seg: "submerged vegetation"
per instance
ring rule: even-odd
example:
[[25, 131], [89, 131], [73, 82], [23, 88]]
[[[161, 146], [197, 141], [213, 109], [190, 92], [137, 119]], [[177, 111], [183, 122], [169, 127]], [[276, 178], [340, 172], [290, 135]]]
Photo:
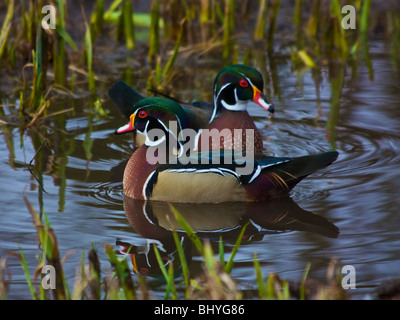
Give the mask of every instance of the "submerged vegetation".
[[[99, 61], [107, 54], [102, 47], [107, 46], [122, 50], [125, 56], [137, 56], [146, 78], [144, 90], [150, 95], [159, 94], [179, 98], [179, 93], [173, 92], [174, 82], [179, 76], [179, 68], [206, 57], [220, 66], [238, 62], [258, 65], [264, 76], [268, 98], [282, 99], [276, 62], [280, 54], [288, 57], [300, 83], [304, 73], [310, 70], [318, 93], [323, 68], [327, 68], [331, 87], [330, 109], [326, 129], [329, 142], [335, 148], [340, 100], [347, 70], [354, 76], [358, 67], [363, 64], [368, 68], [370, 79], [375, 75], [369, 52], [368, 37], [377, 28], [390, 40], [393, 62], [399, 72], [400, 50], [400, 13], [395, 11], [385, 12], [386, 22], [382, 24], [380, 17], [372, 14], [370, 0], [295, 1], [289, 21], [280, 21], [285, 2], [278, 0], [245, 1], [225, 0], [180, 1], [176, 0], [152, 0], [140, 5], [144, 12], [139, 12], [130, 0], [97, 1], [85, 1], [85, 6], [72, 5], [68, 0], [51, 1], [56, 13], [55, 29], [43, 27], [43, 20], [50, 11], [41, 11], [49, 1], [6, 0], [0, 7], [2, 25], [0, 31], [0, 75], [8, 74], [0, 83], [11, 91], [0, 97], [0, 128], [3, 132], [10, 155], [9, 165], [13, 167], [14, 146], [11, 136], [12, 128], [17, 127], [21, 136], [29, 135], [36, 153], [28, 168], [38, 183], [40, 213], [36, 211], [25, 196], [24, 199], [36, 229], [40, 245], [41, 258], [32, 280], [22, 247], [16, 255], [20, 261], [33, 299], [50, 299], [49, 292], [37, 283], [40, 271], [45, 264], [50, 264], [57, 270], [56, 289], [51, 291], [53, 299], [147, 299], [153, 297], [147, 279], [138, 272], [134, 280], [126, 255], [117, 255], [112, 245], [105, 245], [104, 249], [113, 271], [109, 274], [104, 273], [105, 267], [100, 265], [97, 248], [92, 247], [85, 256], [84, 251], [73, 288], [69, 289], [63, 269], [63, 262], [69, 254], [61, 258], [55, 234], [43, 208], [43, 178], [46, 153], [45, 149], [50, 149], [60, 156], [51, 172], [56, 174], [60, 182], [59, 211], [63, 211], [67, 156], [75, 146], [59, 132], [66, 131], [65, 115], [75, 112], [73, 99], [88, 98], [88, 129], [92, 128], [92, 120], [110, 116], [103, 106], [107, 70]], [[222, 238], [217, 253], [208, 240], [201, 240], [175, 209], [170, 207], [185, 233], [204, 260], [203, 271], [200, 276], [191, 276], [178, 233], [173, 234], [180, 262], [181, 277], [176, 277], [174, 262], [166, 264], [155, 245], [154, 249], [165, 285], [165, 299], [197, 298], [236, 299], [246, 298], [231, 275], [235, 255], [240, 245], [244, 230], [239, 236], [227, 262], [223, 251]], [[304, 278], [295, 283], [282, 279], [276, 274], [263, 275], [256, 253], [254, 266], [258, 299], [347, 298], [341, 287], [337, 261], [328, 270], [327, 283], [316, 283], [307, 276], [310, 266], [305, 266]], [[341, 10], [345, 3], [356, 7], [357, 29], [344, 29], [341, 25], [344, 15]], [[6, 257], [0, 260], [0, 298], [6, 298], [8, 280], [5, 275]], [[85, 135], [84, 147], [87, 161], [91, 160], [90, 130]], [[71, 107], [59, 108], [53, 101], [66, 97], [72, 100]], [[130, 84], [135, 84], [129, 73], [126, 77]], [[49, 137], [56, 134], [57, 146]]]

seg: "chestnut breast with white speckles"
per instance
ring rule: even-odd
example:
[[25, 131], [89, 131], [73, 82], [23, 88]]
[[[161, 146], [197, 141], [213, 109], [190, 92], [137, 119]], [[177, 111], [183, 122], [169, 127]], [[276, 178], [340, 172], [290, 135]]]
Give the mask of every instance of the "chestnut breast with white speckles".
[[[211, 123], [209, 129], [210, 131], [206, 133], [202, 133], [199, 139], [198, 148], [204, 151], [207, 147], [207, 143], [204, 143], [204, 138], [210, 142], [208, 144], [210, 149], [227, 149], [242, 150], [248, 152], [253, 152], [257, 154], [261, 154], [263, 150], [263, 144], [262, 137], [253, 120], [247, 111], [239, 112], [223, 111], [220, 116]], [[230, 134], [225, 135], [223, 130], [229, 130]], [[216, 129], [219, 130], [213, 133], [212, 129]], [[240, 130], [235, 133], [235, 129]], [[251, 131], [246, 131], [246, 129]]]

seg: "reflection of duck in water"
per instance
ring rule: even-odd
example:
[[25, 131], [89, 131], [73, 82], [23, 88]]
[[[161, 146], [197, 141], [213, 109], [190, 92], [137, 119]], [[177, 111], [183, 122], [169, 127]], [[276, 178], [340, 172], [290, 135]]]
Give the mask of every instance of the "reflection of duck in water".
[[[236, 237], [245, 223], [250, 220], [250, 224], [246, 233], [254, 235], [273, 230], [280, 231], [289, 231], [294, 230], [314, 232], [329, 237], [338, 237], [338, 228], [324, 218], [300, 208], [290, 197], [286, 197], [265, 202], [251, 203], [198, 204], [176, 203], [172, 204], [200, 237], [211, 237], [214, 233], [217, 237], [221, 234], [232, 234], [232, 238]], [[168, 203], [159, 201], [148, 201], [138, 200], [124, 196], [124, 209], [128, 220], [136, 232], [147, 238], [160, 240], [164, 237], [171, 237], [171, 230], [183, 231], [171, 211]]]
[[[136, 246], [129, 243], [118, 240], [115, 242], [119, 247], [119, 249], [122, 254], [126, 254], [130, 256], [132, 267], [135, 272], [147, 276], [161, 276], [162, 272], [157, 261], [154, 245], [156, 245], [164, 265], [167, 267], [172, 261], [175, 272], [179, 272], [181, 266], [175, 244], [172, 238], [163, 243], [148, 239], [146, 244], [142, 246]], [[189, 239], [181, 238], [181, 241], [187, 263], [190, 263], [191, 259], [191, 244]]]
[[[337, 227], [324, 218], [302, 209], [289, 196], [267, 202], [249, 203], [203, 204], [195, 204], [175, 203], [174, 206], [201, 238], [209, 238], [217, 240], [221, 236], [226, 240], [235, 240], [246, 223], [250, 222], [245, 231], [243, 241], [262, 237], [266, 234], [287, 231], [303, 231], [310, 232], [333, 238], [337, 237], [339, 232]], [[124, 209], [128, 220], [135, 231], [145, 238], [156, 244], [166, 264], [172, 260], [176, 271], [179, 267], [179, 261], [174, 241], [172, 237], [172, 231], [176, 230], [181, 237], [187, 260], [191, 261], [191, 243], [189, 239], [185, 238], [185, 234], [171, 211], [168, 203], [164, 202], [138, 200], [124, 196]], [[122, 253], [130, 253], [134, 270], [140, 273], [150, 275], [159, 275], [160, 271], [155, 255], [153, 245], [140, 247], [119, 242]]]

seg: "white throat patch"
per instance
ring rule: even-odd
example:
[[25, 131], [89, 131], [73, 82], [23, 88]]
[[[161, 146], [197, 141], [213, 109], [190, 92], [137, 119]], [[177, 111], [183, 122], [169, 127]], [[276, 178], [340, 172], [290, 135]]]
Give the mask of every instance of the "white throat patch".
[[240, 101], [237, 95], [237, 88], [234, 89], [234, 94], [236, 103], [232, 105], [228, 104], [226, 101], [222, 100], [221, 99], [221, 103], [225, 109], [232, 111], [244, 111], [246, 110], [248, 101]]

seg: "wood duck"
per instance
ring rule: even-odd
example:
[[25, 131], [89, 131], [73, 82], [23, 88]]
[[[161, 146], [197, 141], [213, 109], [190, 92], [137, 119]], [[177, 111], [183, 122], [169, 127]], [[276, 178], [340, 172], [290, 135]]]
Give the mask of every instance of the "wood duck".
[[124, 171], [123, 188], [125, 195], [136, 199], [196, 203], [216, 203], [242, 201], [252, 202], [265, 200], [288, 193], [297, 183], [310, 174], [331, 164], [339, 156], [335, 150], [318, 154], [299, 157], [273, 157], [260, 154], [242, 153], [231, 150], [223, 150], [219, 149], [186, 153], [193, 150], [184, 148], [191, 143], [181, 134], [187, 127], [189, 120], [183, 108], [176, 102], [163, 98], [154, 98], [141, 99], [136, 106], [136, 110], [131, 116], [128, 124], [116, 130], [117, 134], [128, 132], [136, 130], [146, 136], [145, 144], [136, 150], [129, 160]]
[[[253, 151], [257, 153], [262, 153], [263, 147], [262, 137], [253, 120], [247, 112], [247, 103], [254, 102], [272, 114], [275, 110], [262, 93], [264, 86], [262, 74], [252, 67], [240, 64], [227, 66], [219, 72], [214, 82], [213, 103], [195, 102], [190, 105], [186, 104], [182, 106], [188, 117], [189, 122], [189, 127], [197, 130], [207, 128], [210, 130], [217, 129], [216, 134], [216, 139], [208, 135], [199, 136], [199, 148], [205, 149], [204, 146], [211, 149], [220, 148], [239, 149]], [[138, 102], [146, 98], [122, 81], [117, 81], [109, 91], [109, 96], [127, 118], [136, 111]], [[241, 129], [241, 136], [234, 136], [234, 129]], [[222, 135], [218, 134], [224, 129], [229, 130], [228, 134]], [[209, 143], [202, 144], [201, 139], [209, 139]], [[251, 130], [246, 132], [246, 128]]]
[[[215, 129], [220, 130], [227, 129], [231, 131], [230, 137], [235, 137], [234, 130], [241, 129], [241, 139], [231, 138], [234, 140], [221, 136], [220, 143], [211, 143], [212, 148], [237, 149], [246, 150], [257, 153], [263, 153], [263, 142], [261, 134], [247, 111], [247, 107], [248, 103], [253, 102], [269, 112], [274, 114], [274, 109], [262, 92], [264, 88], [263, 78], [260, 72], [254, 68], [246, 65], [239, 64], [226, 67], [220, 71], [215, 80], [214, 85], [214, 89], [213, 110], [210, 119], [209, 129]], [[250, 128], [250, 132], [245, 130]]]

